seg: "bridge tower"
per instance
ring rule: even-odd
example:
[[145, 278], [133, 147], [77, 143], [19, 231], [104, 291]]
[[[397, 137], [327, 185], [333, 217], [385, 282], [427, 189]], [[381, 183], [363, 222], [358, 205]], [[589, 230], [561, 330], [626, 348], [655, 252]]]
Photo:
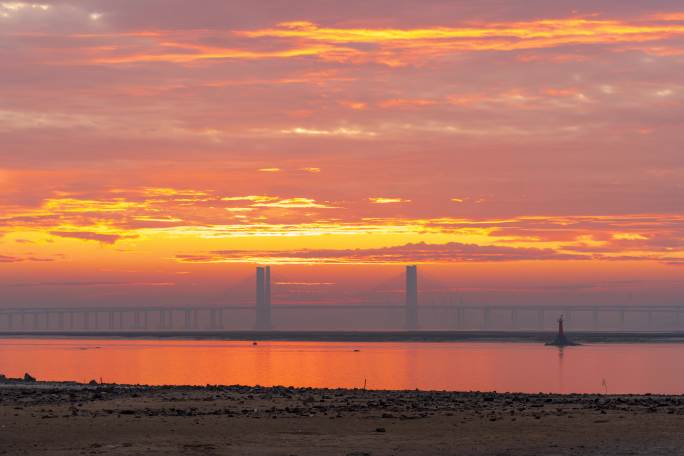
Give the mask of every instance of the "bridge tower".
[[417, 266], [411, 265], [406, 267], [406, 285], [405, 292], [406, 296], [405, 311], [405, 326], [407, 330], [418, 330], [418, 314], [417, 316], [418, 299]]
[[271, 330], [271, 290], [270, 267], [266, 266], [267, 267], [256, 267], [256, 329], [261, 330]]

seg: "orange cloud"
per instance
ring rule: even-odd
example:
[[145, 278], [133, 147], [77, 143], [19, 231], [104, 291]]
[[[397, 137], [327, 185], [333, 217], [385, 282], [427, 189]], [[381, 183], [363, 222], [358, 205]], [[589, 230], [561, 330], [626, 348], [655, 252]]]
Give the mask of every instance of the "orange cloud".
[[[326, 28], [307, 21], [279, 23], [277, 28], [235, 32], [239, 35], [254, 38], [268, 37], [289, 38], [303, 38], [315, 41], [330, 43], [369, 43], [406, 42], [422, 44], [426, 41], [435, 41], [442, 42], [452, 40], [491, 38], [505, 38], [510, 49], [531, 47], [524, 44], [515, 44], [514, 40], [538, 40], [540, 45], [549, 45], [573, 42], [603, 42], [610, 38], [632, 37], [639, 39], [646, 39], [651, 35], [661, 36], [682, 33], [684, 29], [670, 24], [665, 25], [632, 23], [615, 20], [597, 20], [577, 18], [566, 19], [547, 19], [524, 22], [478, 24], [459, 27], [438, 27], [418, 29]], [[485, 45], [484, 42], [478, 41], [482, 48], [489, 49], [502, 47], [502, 42], [496, 42], [492, 45]]]
[[582, 92], [574, 88], [548, 88], [541, 91], [546, 95], [554, 97], [566, 97], [577, 96]]
[[456, 52], [503, 51], [549, 48], [572, 44], [597, 44], [640, 43], [671, 38], [684, 35], [684, 25], [674, 25], [670, 23], [644, 23], [636, 21], [603, 20], [575, 18], [537, 20], [524, 22], [468, 24], [458, 27], [437, 27], [412, 29], [334, 28], [322, 27], [307, 21], [281, 23], [275, 28], [235, 32], [239, 35], [252, 38], [278, 38], [295, 39], [303, 43], [325, 43], [332, 46], [355, 43], [370, 43], [380, 45], [380, 50], [376, 52], [375, 59], [391, 65], [400, 65], [420, 57], [427, 58]]
[[46, 258], [27, 256], [22, 257], [20, 256], [14, 256], [4, 255], [0, 254], [0, 263], [9, 263], [32, 262], [45, 262], [54, 261], [54, 258]]
[[[245, 49], [239, 49], [219, 48], [181, 43], [160, 42], [156, 48], [149, 50], [156, 52], [126, 54], [115, 56], [94, 57], [89, 61], [93, 63], [106, 64], [123, 64], [145, 62], [165, 62], [181, 64], [204, 60], [244, 60], [279, 59], [312, 56], [324, 56], [330, 60], [349, 60], [361, 53], [353, 49], [336, 46], [319, 45], [308, 47], [293, 48], [274, 51], [256, 51]], [[173, 47], [190, 49], [186, 52], [164, 52], [166, 48]]]
[[363, 110], [367, 109], [367, 103], [363, 102], [353, 101], [340, 101], [339, 103], [343, 106], [353, 110]]
[[419, 99], [390, 99], [380, 102], [378, 105], [383, 108], [404, 107], [417, 107], [428, 106], [436, 104], [435, 100]]
[[285, 208], [334, 208], [334, 206], [329, 206], [329, 205], [316, 202], [314, 199], [308, 198], [299, 198], [294, 198], [284, 199], [272, 202], [265, 202], [257, 203], [252, 206], [257, 207]]
[[[154, 245], [165, 253], [159, 257], [160, 261], [194, 245], [202, 245], [208, 240], [232, 240], [253, 237], [273, 240], [283, 252], [307, 246], [312, 238], [323, 238], [342, 246], [361, 245], [384, 249], [388, 244], [426, 242], [442, 244], [452, 242], [482, 246], [547, 249], [563, 255], [583, 255], [596, 260], [635, 259], [674, 263], [684, 256], [684, 216], [677, 214], [645, 214], [622, 216], [525, 216], [497, 219], [460, 218], [448, 217], [418, 218], [408, 216], [370, 217], [372, 209], [367, 205], [346, 201], [343, 207], [325, 200], [302, 196], [246, 195], [225, 196], [216, 191], [204, 190], [142, 187], [135, 189], [116, 188], [104, 193], [102, 198], [82, 197], [63, 192], [45, 200], [36, 207], [4, 207], [0, 220], [1, 245], [9, 248], [4, 259], [37, 257], [28, 249], [40, 247], [42, 252], [59, 253], [60, 238], [93, 241], [112, 246], [122, 240], [135, 238], [140, 249]], [[372, 197], [364, 201], [387, 206], [384, 211], [393, 211], [393, 206], [412, 201], [402, 197]], [[476, 203], [481, 200], [453, 196], [452, 201]], [[400, 207], [402, 212], [419, 209], [410, 205]]]
[[94, 232], [80, 231], [75, 232], [59, 231], [50, 231], [50, 235], [66, 238], [71, 238], [85, 240], [91, 240], [101, 242], [101, 243], [112, 244], [122, 239], [129, 238], [135, 236], [125, 236], [117, 234], [98, 233]]
[[242, 263], [299, 264], [390, 264], [411, 262], [418, 263], [492, 262], [531, 260], [575, 260], [590, 259], [588, 255], [562, 253], [549, 249], [504, 247], [500, 246], [483, 246], [457, 243], [435, 244], [420, 243], [380, 248], [343, 250], [339, 249], [264, 251], [243, 251], [239, 250], [215, 251], [204, 254], [183, 254], [176, 257], [177, 261], [191, 263]]
[[245, 196], [221, 197], [220, 200], [223, 201], [230, 201], [228, 202], [237, 201], [261, 202], [277, 200], [278, 198], [273, 196], [257, 195], [249, 195]]
[[668, 13], [661, 13], [651, 16], [654, 20], [663, 21], [684, 21], [684, 12], [670, 12]]
[[409, 203], [412, 201], [411, 200], [395, 197], [372, 197], [368, 199], [371, 203], [376, 204], [388, 204], [405, 203]]
[[[628, 20], [573, 18], [547, 19], [517, 22], [465, 23], [450, 27], [407, 28], [362, 28], [324, 27], [309, 21], [284, 22], [268, 28], [227, 32], [196, 31], [183, 33], [167, 32], [120, 34], [117, 46], [83, 47], [82, 52], [88, 62], [99, 64], [124, 64], [144, 62], [163, 62], [186, 64], [198, 61], [229, 60], [298, 59], [312, 57], [334, 62], [363, 63], [371, 61], [393, 66], [400, 66], [458, 53], [497, 51], [519, 51], [553, 48], [570, 45], [644, 45], [643, 51], [648, 51], [648, 44], [684, 36], [684, 24], [678, 24], [678, 13], [652, 17], [647, 20]], [[211, 34], [249, 40], [232, 47], [211, 46], [206, 44]], [[71, 37], [80, 40], [98, 40], [109, 35], [83, 34]], [[272, 40], [272, 46], [250, 46], [250, 40]], [[663, 43], [662, 48], [673, 49], [679, 47]], [[356, 104], [352, 109], [363, 109], [362, 104]], [[367, 44], [373, 47], [358, 47]]]
[[332, 129], [320, 129], [300, 127], [281, 130], [280, 133], [288, 135], [319, 137], [319, 136], [323, 137], [327, 136], [334, 137], [336, 136], [341, 137], [372, 137], [377, 134], [374, 132], [365, 130], [361, 128], [343, 127]]

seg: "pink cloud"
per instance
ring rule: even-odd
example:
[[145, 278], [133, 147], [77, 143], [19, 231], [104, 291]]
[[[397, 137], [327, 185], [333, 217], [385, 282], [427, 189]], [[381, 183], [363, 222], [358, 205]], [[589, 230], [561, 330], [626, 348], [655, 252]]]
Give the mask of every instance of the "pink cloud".
[[444, 244], [417, 243], [383, 248], [342, 250], [334, 249], [316, 249], [265, 251], [253, 251], [233, 250], [213, 251], [206, 254], [192, 255], [177, 255], [177, 259], [182, 262], [219, 262], [223, 261], [236, 262], [251, 262], [258, 257], [263, 261], [306, 262], [331, 263], [408, 263], [412, 262], [441, 263], [450, 263], [476, 261], [490, 262], [532, 260], [573, 260], [588, 259], [588, 256], [561, 253], [550, 249], [526, 248], [495, 246], [484, 246], [452, 242]]
[[74, 232], [68, 231], [50, 231], [50, 235], [66, 238], [97, 241], [102, 243], [113, 244], [122, 239], [130, 238], [132, 236], [126, 236], [115, 234], [98, 233], [83, 231]]

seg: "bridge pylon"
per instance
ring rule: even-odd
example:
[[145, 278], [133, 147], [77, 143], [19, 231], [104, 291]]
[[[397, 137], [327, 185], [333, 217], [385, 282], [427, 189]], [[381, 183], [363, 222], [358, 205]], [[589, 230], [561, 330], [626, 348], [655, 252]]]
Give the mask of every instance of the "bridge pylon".
[[256, 267], [256, 322], [255, 327], [259, 330], [268, 330], [272, 329], [271, 316], [271, 289], [270, 266]]
[[408, 330], [418, 330], [418, 291], [417, 270], [417, 266], [411, 265], [406, 267], [406, 285], [405, 292], [406, 296], [405, 311], [405, 328]]

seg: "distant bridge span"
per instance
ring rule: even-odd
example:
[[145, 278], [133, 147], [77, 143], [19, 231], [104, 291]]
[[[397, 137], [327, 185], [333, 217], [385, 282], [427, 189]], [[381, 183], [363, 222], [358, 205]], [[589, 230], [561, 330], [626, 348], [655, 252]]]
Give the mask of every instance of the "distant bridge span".
[[[175, 307], [159, 306], [126, 307], [120, 306], [56, 307], [0, 307], [0, 331], [20, 333], [26, 331], [131, 331], [224, 330], [236, 314], [255, 315], [253, 328], [267, 331], [273, 329], [272, 319], [284, 318], [289, 312], [306, 311], [307, 316], [316, 315], [323, 318], [352, 313], [361, 320], [365, 313], [373, 312], [377, 315], [391, 317], [396, 323], [393, 328], [402, 327], [407, 330], [427, 329], [478, 330], [504, 329], [509, 330], [542, 330], [552, 327], [556, 318], [562, 313], [571, 328], [625, 330], [626, 318], [634, 316], [646, 317], [646, 329], [651, 329], [655, 317], [660, 320], [666, 319], [668, 329], [684, 329], [684, 305], [574, 305], [570, 306], [506, 305], [419, 304], [417, 297], [417, 279], [414, 266], [408, 266], [406, 278], [406, 299], [404, 304], [279, 304], [271, 304], [270, 268], [257, 268], [256, 305], [188, 306]], [[418, 323], [430, 317], [440, 325]]]

